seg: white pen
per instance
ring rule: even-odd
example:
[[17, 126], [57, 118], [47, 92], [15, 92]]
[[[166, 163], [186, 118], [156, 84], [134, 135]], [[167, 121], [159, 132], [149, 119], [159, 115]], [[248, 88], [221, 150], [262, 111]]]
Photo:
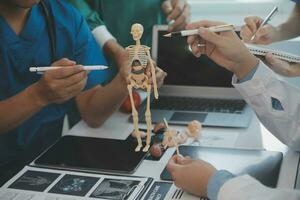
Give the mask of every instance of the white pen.
[[251, 42], [252, 41], [255, 39], [257, 31], [263, 26], [268, 23], [271, 19], [278, 11], [278, 7], [276, 5], [273, 9], [263, 21], [258, 28], [254, 34], [251, 38]]
[[[239, 26], [235, 26], [231, 24], [226, 24], [224, 25], [214, 26], [207, 28], [209, 31], [214, 32], [219, 32], [234, 31], [238, 31], [242, 28]], [[191, 30], [184, 30], [182, 31], [169, 33], [164, 35], [164, 37], [172, 37], [181, 36], [181, 37], [194, 35], [198, 35], [199, 31], [199, 29], [193, 29]]]
[[[58, 69], [63, 67], [61, 66], [45, 66], [41, 67], [30, 67], [29, 70], [31, 72], [43, 72], [51, 70], [53, 70]], [[91, 65], [89, 66], [83, 66], [83, 69], [88, 71], [93, 70], [104, 70], [108, 68], [107, 66], [97, 65]]]

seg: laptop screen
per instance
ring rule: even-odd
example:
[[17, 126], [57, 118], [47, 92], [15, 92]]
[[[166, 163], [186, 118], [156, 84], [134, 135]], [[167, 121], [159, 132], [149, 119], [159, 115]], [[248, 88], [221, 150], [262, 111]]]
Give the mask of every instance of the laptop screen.
[[169, 33], [164, 30], [158, 30], [157, 51], [157, 55], [155, 55], [158, 66], [168, 73], [164, 83], [167, 85], [195, 86], [208, 87], [232, 87], [231, 81], [233, 74], [225, 69], [219, 66], [208, 58], [207, 56], [203, 55], [199, 58], [196, 58], [191, 52], [189, 46], [186, 41], [186, 37], [182, 37], [170, 38], [163, 37], [163, 35]]

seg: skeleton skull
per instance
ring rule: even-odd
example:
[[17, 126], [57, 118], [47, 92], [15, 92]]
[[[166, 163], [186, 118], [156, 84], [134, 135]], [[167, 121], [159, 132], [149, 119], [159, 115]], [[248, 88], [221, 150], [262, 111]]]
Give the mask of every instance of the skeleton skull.
[[133, 37], [134, 40], [137, 41], [141, 39], [144, 29], [142, 25], [137, 23], [136, 23], [132, 25], [131, 29], [131, 33]]

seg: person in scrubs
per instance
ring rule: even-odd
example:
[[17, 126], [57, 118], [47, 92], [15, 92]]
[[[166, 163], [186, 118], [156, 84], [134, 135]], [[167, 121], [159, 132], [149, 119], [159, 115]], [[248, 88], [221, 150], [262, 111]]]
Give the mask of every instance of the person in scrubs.
[[[279, 41], [286, 40], [300, 36], [300, 26], [298, 25], [300, 18], [300, 0], [291, 0], [296, 3], [292, 12], [288, 20], [284, 22], [276, 27], [272, 26], [271, 24], [267, 24], [263, 26], [258, 29], [263, 20], [263, 19], [257, 16], [253, 16], [247, 17], [244, 20], [246, 24], [242, 27], [241, 32], [241, 36], [244, 42], [264, 45]], [[300, 64], [296, 63], [291, 64], [280, 60], [276, 58], [270, 54], [266, 55], [266, 60], [269, 64], [269, 67], [274, 71], [282, 75], [292, 77], [296, 76], [300, 76]], [[252, 35], [257, 31], [255, 39], [251, 40]]]
[[152, 29], [155, 24], [166, 24], [170, 21], [169, 31], [183, 30], [189, 21], [190, 15], [190, 8], [186, 0], [130, 0], [66, 0], [70, 3], [80, 10], [80, 11], [85, 18], [98, 44], [102, 47], [105, 54], [116, 67], [116, 70], [125, 65], [126, 55], [125, 47], [134, 44], [130, 33], [130, 29], [133, 23], [141, 23], [144, 27], [144, 33], [140, 43], [151, 47], [152, 43]]
[[[213, 33], [202, 27], [208, 27], [225, 24], [224, 23], [211, 21], [201, 21], [187, 25], [187, 29], [199, 29], [199, 36], [188, 36], [188, 41], [195, 56], [199, 57], [201, 54], [205, 54], [216, 63], [234, 73], [232, 84], [240, 93], [246, 101], [254, 110], [260, 120], [268, 130], [282, 142], [287, 145], [292, 149], [296, 151], [300, 151], [300, 127], [299, 123], [300, 117], [300, 90], [290, 85], [286, 82], [282, 80], [267, 66], [260, 60], [250, 53], [248, 49], [234, 32]], [[174, 156], [169, 162], [167, 167], [176, 185], [195, 195], [207, 197], [211, 200], [250, 200], [254, 199], [259, 200], [278, 200], [285, 199], [296, 200], [300, 199], [300, 191], [285, 189], [278, 189], [268, 188], [252, 177], [248, 175], [236, 176], [225, 170], [216, 170], [214, 166], [202, 160], [194, 160], [178, 156]], [[205, 44], [204, 48], [198, 44]]]
[[[1, 0], [0, 5], [0, 178], [2, 183], [32, 160], [60, 137], [65, 114], [74, 103], [77, 107], [83, 120], [91, 127], [98, 127], [114, 112], [128, 95], [126, 78], [130, 69], [121, 70], [112, 80], [112, 70], [86, 72], [81, 65], [108, 65], [101, 50], [94, 39], [86, 22], [76, 9], [63, 1], [57, 0], [42, 0], [50, 16], [46, 15], [40, 0]], [[39, 66], [50, 66], [62, 66], [62, 68], [45, 72], [44, 74], [31, 73], [28, 67]], [[163, 78], [162, 74], [157, 74], [158, 83]], [[54, 34], [55, 40], [51, 39], [50, 29]], [[57, 51], [52, 51], [54, 42]], [[106, 86], [100, 86], [105, 82], [109, 82]], [[49, 19], [53, 22], [48, 24]]]

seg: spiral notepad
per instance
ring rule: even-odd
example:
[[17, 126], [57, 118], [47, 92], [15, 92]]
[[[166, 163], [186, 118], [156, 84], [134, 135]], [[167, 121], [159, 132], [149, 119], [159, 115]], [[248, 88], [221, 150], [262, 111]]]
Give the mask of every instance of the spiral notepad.
[[269, 52], [273, 54], [274, 56], [275, 57], [282, 60], [295, 63], [300, 63], [300, 56], [299, 56], [289, 53], [282, 51], [280, 51], [264, 47], [256, 45], [249, 44], [245, 44], [252, 54], [257, 55], [264, 56]]

